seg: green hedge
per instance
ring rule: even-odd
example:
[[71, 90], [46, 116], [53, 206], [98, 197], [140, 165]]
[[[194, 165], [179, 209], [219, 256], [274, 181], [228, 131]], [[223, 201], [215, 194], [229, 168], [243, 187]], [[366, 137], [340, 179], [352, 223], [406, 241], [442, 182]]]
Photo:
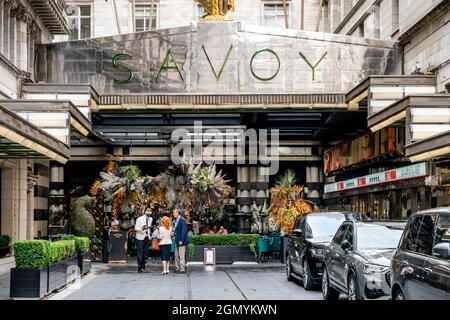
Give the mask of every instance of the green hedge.
[[17, 268], [24, 269], [39, 269], [70, 257], [74, 256], [75, 252], [75, 240], [63, 240], [54, 242], [50, 242], [46, 240], [22, 240], [14, 242], [14, 255]]
[[67, 235], [63, 237], [62, 236], [62, 240], [74, 240], [75, 242], [75, 247], [80, 253], [84, 253], [89, 251], [90, 249], [90, 239], [87, 237], [79, 237], [72, 235]]
[[250, 251], [257, 257], [256, 247], [259, 240], [259, 235], [255, 234], [230, 234], [228, 235], [193, 235], [189, 237], [189, 257], [193, 258], [195, 254], [195, 246], [198, 245], [224, 246], [249, 246]]
[[14, 242], [14, 255], [15, 259], [16, 267], [22, 269], [39, 269], [47, 266], [51, 263], [50, 242], [45, 240], [23, 240]]
[[51, 242], [50, 245], [50, 249], [51, 257], [50, 259], [51, 263], [55, 263], [64, 259], [72, 257], [75, 255], [75, 241], [73, 240], [61, 240], [59, 241]]
[[219, 246], [223, 245], [234, 246], [242, 246], [254, 244], [258, 243], [259, 235], [253, 234], [231, 234], [229, 235], [194, 235], [190, 236], [189, 240], [191, 244], [198, 245], [212, 245]]
[[10, 243], [11, 239], [8, 235], [0, 235], [0, 248], [8, 247]]

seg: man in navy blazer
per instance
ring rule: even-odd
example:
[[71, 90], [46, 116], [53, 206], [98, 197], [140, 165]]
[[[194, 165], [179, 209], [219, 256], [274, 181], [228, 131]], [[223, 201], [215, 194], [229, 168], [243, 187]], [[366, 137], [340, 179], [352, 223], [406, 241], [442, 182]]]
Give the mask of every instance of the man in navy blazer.
[[176, 207], [173, 211], [173, 216], [175, 220], [175, 224], [174, 233], [176, 245], [175, 250], [175, 261], [176, 273], [186, 273], [186, 247], [189, 242], [187, 222], [185, 218], [181, 216], [180, 209]]

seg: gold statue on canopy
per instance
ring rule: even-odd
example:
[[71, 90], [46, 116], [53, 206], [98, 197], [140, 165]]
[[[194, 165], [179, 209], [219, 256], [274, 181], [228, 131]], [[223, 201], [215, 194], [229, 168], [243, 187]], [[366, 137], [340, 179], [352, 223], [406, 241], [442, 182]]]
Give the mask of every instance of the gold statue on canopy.
[[202, 18], [202, 20], [219, 21], [228, 20], [232, 20], [227, 16], [228, 11], [234, 11], [234, 0], [196, 0], [204, 9], [205, 14]]

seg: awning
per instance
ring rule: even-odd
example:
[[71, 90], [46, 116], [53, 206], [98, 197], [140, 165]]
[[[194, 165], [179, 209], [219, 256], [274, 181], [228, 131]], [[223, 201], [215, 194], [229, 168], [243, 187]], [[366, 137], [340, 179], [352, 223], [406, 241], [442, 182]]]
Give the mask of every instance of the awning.
[[69, 143], [70, 141], [70, 129], [69, 122], [72, 127], [83, 135], [86, 136], [92, 132], [92, 125], [89, 119], [70, 101], [58, 100], [29, 100], [16, 99], [12, 100], [0, 100], [0, 104], [10, 110], [19, 115], [29, 122], [39, 127], [46, 128], [43, 130], [59, 138], [62, 142]]
[[0, 105], [0, 158], [9, 158], [51, 159], [62, 163], [66, 163], [70, 157], [70, 150], [68, 146], [37, 127], [29, 123], [22, 118]]
[[[434, 126], [434, 130], [440, 130], [441, 127], [445, 128], [445, 125], [450, 123], [449, 111], [450, 107], [450, 95], [446, 94], [434, 94], [432, 95], [412, 95], [400, 100], [380, 111], [368, 117], [368, 127], [374, 132], [400, 121], [403, 121], [408, 130], [412, 129], [414, 125], [418, 129], [425, 127]], [[414, 133], [409, 136], [414, 140]]]
[[396, 183], [411, 180], [423, 178], [428, 175], [428, 170], [427, 163], [424, 162], [394, 169], [388, 171], [376, 173], [369, 175], [343, 181], [327, 184], [324, 187], [324, 197], [331, 197], [341, 192], [355, 191], [359, 191], [363, 189], [370, 188], [383, 185]]
[[406, 146], [406, 156], [408, 156], [412, 162], [416, 162], [421, 161], [443, 157], [450, 157], [450, 131], [447, 131], [417, 142], [413, 143]]

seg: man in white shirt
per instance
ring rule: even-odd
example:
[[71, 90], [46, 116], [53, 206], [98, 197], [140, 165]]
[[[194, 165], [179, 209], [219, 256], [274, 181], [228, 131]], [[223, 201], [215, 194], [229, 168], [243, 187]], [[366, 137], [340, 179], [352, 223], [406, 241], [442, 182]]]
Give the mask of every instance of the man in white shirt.
[[136, 235], [137, 260], [138, 266], [138, 272], [141, 273], [143, 272], [146, 273], [150, 272], [146, 269], [146, 263], [148, 254], [148, 250], [151, 239], [151, 227], [153, 219], [152, 216], [152, 212], [150, 208], [147, 208], [144, 214], [139, 217], [136, 221], [135, 227]]

